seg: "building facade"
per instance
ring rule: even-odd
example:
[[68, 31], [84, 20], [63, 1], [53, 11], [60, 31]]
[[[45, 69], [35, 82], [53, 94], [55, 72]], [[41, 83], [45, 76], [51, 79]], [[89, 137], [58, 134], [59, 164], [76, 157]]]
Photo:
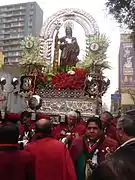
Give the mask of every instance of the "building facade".
[[135, 109], [135, 51], [134, 46], [131, 39], [131, 35], [129, 34], [121, 34], [120, 46], [119, 57], [119, 91], [121, 95], [121, 107], [124, 112], [128, 111], [129, 110]]
[[114, 115], [118, 115], [120, 111], [120, 95], [119, 91], [115, 91], [115, 93], [113, 94], [111, 94], [111, 113]]
[[31, 34], [33, 36], [39, 36], [43, 22], [43, 12], [39, 5], [35, 2], [30, 2], [26, 3], [16, 4], [10, 5], [0, 6], [0, 48], [4, 55], [4, 58], [5, 64], [16, 64], [18, 63], [21, 56], [21, 42], [24, 38]]

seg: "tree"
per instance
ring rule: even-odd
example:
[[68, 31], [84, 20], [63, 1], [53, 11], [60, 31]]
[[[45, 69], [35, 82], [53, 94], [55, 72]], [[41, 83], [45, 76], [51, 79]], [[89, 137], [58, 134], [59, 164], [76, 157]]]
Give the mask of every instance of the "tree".
[[131, 31], [132, 29], [132, 36], [131, 36], [133, 40], [134, 44], [135, 42], [135, 1], [133, 0], [107, 0], [106, 5], [109, 10], [109, 13], [113, 15], [117, 21], [121, 24], [125, 24]]

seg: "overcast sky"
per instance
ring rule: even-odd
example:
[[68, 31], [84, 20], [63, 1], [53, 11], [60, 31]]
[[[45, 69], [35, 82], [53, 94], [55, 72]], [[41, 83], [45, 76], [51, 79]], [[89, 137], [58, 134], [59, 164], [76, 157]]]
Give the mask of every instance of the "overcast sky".
[[[51, 16], [54, 13], [64, 8], [77, 8], [82, 9], [87, 12], [91, 14], [96, 21], [99, 27], [101, 33], [106, 33], [110, 41], [110, 46], [108, 50], [108, 60], [112, 66], [112, 70], [105, 71], [105, 75], [111, 80], [111, 84], [104, 98], [104, 102], [109, 106], [110, 106], [110, 95], [115, 92], [115, 91], [118, 87], [118, 57], [119, 45], [120, 37], [119, 26], [111, 16], [108, 16], [106, 8], [104, 4], [106, 0], [73, 0], [36, 0], [36, 2], [40, 5], [44, 12], [44, 21], [45, 21], [47, 17]], [[80, 29], [75, 30], [76, 34], [74, 32], [74, 36], [79, 37], [79, 42], [78, 42], [82, 49], [84, 42], [84, 40], [82, 40], [84, 36], [82, 32], [84, 32], [83, 31], [80, 27]], [[0, 1], [0, 5], [4, 5], [11, 4], [10, 0], [3, 0], [5, 1]], [[26, 0], [15, 0], [11, 3], [20, 3], [27, 2]], [[82, 41], [81, 45], [80, 41]]]

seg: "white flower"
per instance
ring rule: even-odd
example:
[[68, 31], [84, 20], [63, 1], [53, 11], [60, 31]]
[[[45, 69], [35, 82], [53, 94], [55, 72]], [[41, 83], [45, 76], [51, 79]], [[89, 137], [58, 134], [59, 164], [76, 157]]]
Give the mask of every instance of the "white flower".
[[67, 74], [72, 75], [76, 74], [75, 73], [75, 71], [71, 70], [70, 69], [67, 73]]

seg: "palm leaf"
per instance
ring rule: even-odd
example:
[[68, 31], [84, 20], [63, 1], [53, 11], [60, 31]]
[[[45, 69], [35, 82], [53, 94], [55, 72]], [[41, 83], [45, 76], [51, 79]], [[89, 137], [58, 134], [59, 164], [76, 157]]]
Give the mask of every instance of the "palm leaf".
[[[91, 71], [92, 71], [94, 66], [95, 67], [102, 69], [100, 70], [111, 69], [111, 66], [110, 66], [108, 61], [106, 61], [107, 57], [107, 50], [109, 46], [109, 42], [110, 43], [108, 38], [107, 38], [105, 34], [100, 34], [96, 35], [87, 37], [86, 42], [86, 56], [83, 61], [82, 61], [78, 63], [77, 62], [77, 67], [83, 68], [88, 70]], [[98, 51], [94, 52], [96, 51], [91, 51], [90, 48], [91, 43], [93, 43], [93, 42], [98, 44], [99, 46], [99, 47]]]

